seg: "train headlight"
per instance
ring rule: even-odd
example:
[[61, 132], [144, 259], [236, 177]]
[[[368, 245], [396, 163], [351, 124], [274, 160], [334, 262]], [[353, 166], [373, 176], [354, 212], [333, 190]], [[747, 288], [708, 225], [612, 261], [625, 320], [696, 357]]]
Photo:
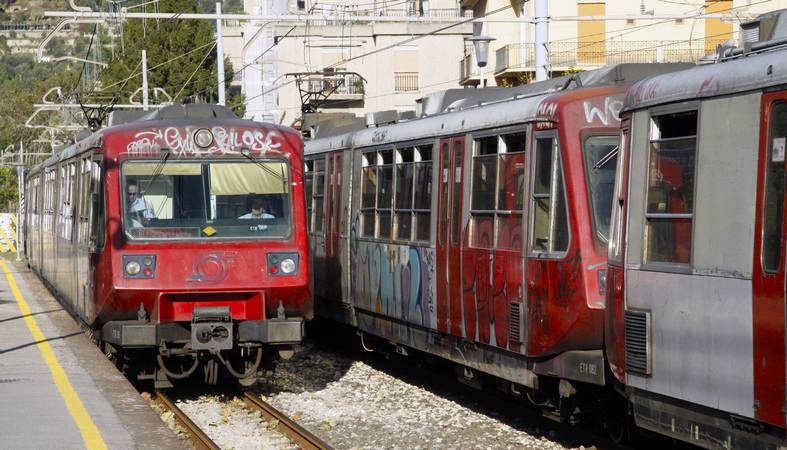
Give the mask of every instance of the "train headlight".
[[202, 148], [206, 148], [210, 146], [213, 142], [214, 138], [212, 133], [207, 128], [203, 128], [196, 131], [194, 135], [194, 141], [196, 145]]
[[290, 276], [298, 273], [299, 265], [299, 258], [297, 253], [267, 253], [267, 270], [269, 275], [274, 276]]
[[141, 269], [141, 267], [139, 263], [135, 261], [131, 261], [126, 264], [125, 269], [126, 273], [130, 275], [134, 276], [140, 273]]
[[296, 265], [294, 261], [290, 258], [285, 258], [280, 262], [279, 266], [281, 270], [282, 273], [286, 274], [290, 274], [294, 272], [296, 268]]

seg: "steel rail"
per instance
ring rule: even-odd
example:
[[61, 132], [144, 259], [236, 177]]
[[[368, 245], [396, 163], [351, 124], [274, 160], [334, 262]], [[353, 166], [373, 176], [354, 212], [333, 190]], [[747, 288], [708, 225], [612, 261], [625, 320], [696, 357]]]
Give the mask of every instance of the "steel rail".
[[243, 395], [243, 400], [250, 409], [260, 412], [264, 418], [270, 421], [274, 420], [277, 421], [277, 430], [283, 434], [296, 444], [305, 450], [332, 450], [332, 447], [266, 402], [248, 392]]
[[174, 414], [175, 420], [188, 432], [191, 442], [197, 450], [221, 450], [221, 447], [212, 440], [179, 408], [164, 394], [160, 392], [156, 392], [152, 400]]

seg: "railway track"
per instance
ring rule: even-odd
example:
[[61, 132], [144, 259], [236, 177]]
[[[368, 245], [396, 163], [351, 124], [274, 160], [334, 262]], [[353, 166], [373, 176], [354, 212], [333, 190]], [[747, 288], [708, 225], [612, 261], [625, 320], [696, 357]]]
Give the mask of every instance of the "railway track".
[[181, 427], [185, 429], [188, 434], [188, 438], [195, 447], [196, 450], [220, 450], [221, 448], [206, 434], [178, 407], [166, 395], [161, 392], [158, 392], [150, 399], [155, 403], [164, 409], [173, 413], [175, 420]]
[[293, 442], [305, 450], [332, 450], [332, 447], [298, 424], [293, 420], [256, 396], [250, 393], [245, 393], [242, 399], [249, 409], [260, 412], [265, 419], [272, 422], [275, 421], [277, 430], [286, 436]]

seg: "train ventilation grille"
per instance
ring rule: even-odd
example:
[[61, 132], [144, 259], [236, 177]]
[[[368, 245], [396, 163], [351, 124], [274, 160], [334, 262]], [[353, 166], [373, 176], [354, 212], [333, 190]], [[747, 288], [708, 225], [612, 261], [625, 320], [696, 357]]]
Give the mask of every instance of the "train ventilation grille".
[[626, 372], [641, 375], [651, 375], [650, 340], [650, 312], [643, 311], [627, 310], [625, 313], [625, 338]]
[[522, 303], [518, 302], [511, 302], [509, 305], [509, 342], [516, 343], [522, 343], [523, 330], [522, 329]]

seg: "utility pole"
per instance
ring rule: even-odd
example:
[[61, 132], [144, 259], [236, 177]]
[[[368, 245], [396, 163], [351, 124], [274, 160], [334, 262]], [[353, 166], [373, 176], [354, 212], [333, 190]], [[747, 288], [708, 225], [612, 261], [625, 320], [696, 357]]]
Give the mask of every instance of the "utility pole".
[[24, 148], [22, 140], [20, 140], [19, 159], [17, 166], [18, 192], [18, 197], [19, 205], [17, 213], [17, 234], [16, 251], [17, 249], [16, 261], [21, 261], [21, 248], [24, 241], [23, 232], [24, 234], [24, 195], [23, 191], [24, 183]]
[[547, 47], [549, 40], [549, 27], [548, 4], [548, 0], [535, 0], [534, 7], [535, 35], [535, 63], [536, 81], [540, 81], [547, 80], [549, 76], [548, 72], [549, 62], [549, 53]]
[[216, 23], [217, 37], [216, 41], [217, 61], [218, 91], [218, 105], [226, 106], [225, 93], [224, 57], [223, 46], [222, 24], [221, 13], [221, 3], [219, 0], [216, 4], [216, 12], [217, 16]]
[[142, 80], [143, 102], [143, 110], [148, 112], [149, 108], [149, 104], [148, 81], [146, 49], [143, 49], [141, 59], [142, 57]]

